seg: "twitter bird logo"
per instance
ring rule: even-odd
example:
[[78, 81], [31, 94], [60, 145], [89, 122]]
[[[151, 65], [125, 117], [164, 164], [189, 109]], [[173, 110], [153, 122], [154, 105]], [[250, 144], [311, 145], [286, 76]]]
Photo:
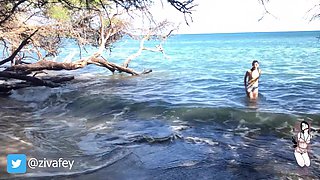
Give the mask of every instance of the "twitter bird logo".
[[12, 161], [12, 168], [14, 168], [14, 169], [19, 167], [21, 164], [21, 160], [19, 159], [15, 160], [17, 161], [12, 160], [11, 163]]
[[25, 154], [10, 154], [8, 155], [7, 156], [7, 172], [12, 174], [19, 173], [26, 173], [26, 160], [27, 158]]

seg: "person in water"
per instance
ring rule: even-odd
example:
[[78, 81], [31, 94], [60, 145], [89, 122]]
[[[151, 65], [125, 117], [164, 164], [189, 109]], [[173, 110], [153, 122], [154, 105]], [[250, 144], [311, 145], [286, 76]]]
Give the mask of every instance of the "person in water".
[[294, 155], [299, 166], [303, 167], [306, 166], [310, 166], [310, 159], [308, 153], [308, 143], [309, 145], [311, 138], [309, 122], [303, 121], [300, 124], [300, 131], [297, 135], [297, 139], [293, 139], [294, 146], [295, 148]]
[[246, 72], [245, 76], [244, 77], [244, 84], [247, 96], [251, 99], [257, 99], [258, 97], [258, 82], [261, 75], [261, 71], [259, 68], [259, 62], [256, 60], [255, 59], [252, 63], [252, 68]]

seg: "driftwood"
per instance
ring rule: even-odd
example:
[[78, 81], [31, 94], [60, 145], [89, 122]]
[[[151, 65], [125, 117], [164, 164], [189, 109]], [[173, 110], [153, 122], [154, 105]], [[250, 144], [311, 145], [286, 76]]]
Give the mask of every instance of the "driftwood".
[[[52, 20], [49, 27], [45, 24], [37, 26], [19, 22], [19, 19], [12, 17], [12, 22], [7, 21], [0, 26], [0, 41], [3, 45], [3, 57], [9, 56], [0, 62], [0, 66], [5, 65], [11, 61], [11, 66], [0, 72], [0, 80], [5, 80], [5, 83], [0, 84], [0, 92], [7, 92], [16, 89], [32, 86], [39, 86], [56, 87], [60, 85], [59, 83], [72, 80], [75, 77], [56, 77], [38, 76], [39, 72], [46, 73], [46, 71], [74, 70], [84, 68], [89, 65], [95, 65], [101, 67], [106, 68], [114, 74], [116, 72], [129, 74], [135, 76], [152, 72], [150, 69], [139, 72], [129, 67], [129, 63], [140, 55], [144, 51], [159, 52], [166, 56], [162, 47], [162, 44], [172, 32], [172, 29], [167, 35], [159, 36], [162, 32], [167, 30], [167, 25], [171, 25], [167, 21], [161, 22], [154, 27], [143, 30], [139, 34], [147, 34], [143, 36], [132, 35], [128, 29], [128, 23], [125, 21], [119, 21], [118, 16], [122, 14], [118, 12], [114, 15], [100, 11], [92, 11], [87, 14], [79, 10], [79, 19], [75, 18], [75, 22], [61, 22]], [[137, 51], [124, 60], [123, 64], [120, 65], [109, 61], [101, 56], [103, 52], [110, 49], [110, 44], [120, 39], [124, 35], [128, 35], [136, 39], [140, 39], [140, 45]], [[90, 56], [74, 60], [72, 58], [75, 53], [73, 52], [63, 61], [50, 60], [50, 57], [56, 57], [58, 48], [62, 38], [68, 38], [76, 40], [80, 48], [80, 54], [84, 45], [92, 45], [97, 47], [97, 51]], [[157, 39], [162, 41], [156, 48], [145, 47], [145, 42], [151, 39]], [[21, 60], [35, 59], [38, 61], [32, 63]], [[99, 15], [100, 23], [93, 19]], [[12, 79], [20, 80], [19, 82], [15, 81], [10, 83]]]
[[52, 61], [42, 60], [43, 61], [39, 61], [33, 64], [23, 64], [15, 65], [6, 69], [5, 71], [26, 71], [28, 72], [46, 70], [76, 70], [76, 69], [84, 67], [86, 65], [83, 63], [68, 63], [56, 62]]
[[[38, 62], [33, 64], [24, 64], [16, 65], [8, 68], [3, 72], [18, 71], [24, 71], [29, 72], [47, 70], [74, 70], [85, 67], [86, 65], [93, 64], [104, 67], [108, 68], [110, 71], [115, 72], [113, 71], [125, 72], [132, 75], [146, 74], [146, 71], [139, 73], [135, 71], [132, 69], [121, 66], [114, 63], [109, 62], [101, 58], [91, 58], [87, 60], [81, 60], [74, 62], [67, 63], [63, 62], [59, 62], [44, 60]], [[0, 77], [5, 77], [3, 73], [2, 75], [0, 71]], [[12, 76], [11, 76], [11, 78], [16, 78]]]
[[32, 84], [30, 83], [25, 82], [21, 83], [18, 83], [10, 85], [6, 84], [0, 84], [0, 95], [10, 95], [10, 91], [13, 90], [17, 89], [24, 88], [32, 86]]
[[52, 82], [44, 81], [38, 78], [24, 75], [21, 75], [17, 73], [11, 72], [0, 72], [0, 77], [12, 78], [22, 80], [24, 80], [33, 84], [33, 85], [40, 86], [57, 87], [58, 85]]
[[[35, 72], [34, 76], [41, 72], [44, 70], [53, 70], [57, 71], [62, 70], [75, 70], [86, 66], [91, 64], [106, 68], [113, 73], [116, 71], [123, 72], [136, 76], [136, 75], [145, 74], [152, 72], [152, 70], [145, 70], [140, 73], [128, 67], [129, 62], [134, 58], [138, 57], [137, 53], [126, 60], [125, 65], [118, 65], [114, 63], [110, 62], [105, 59], [99, 57], [102, 52], [101, 47], [103, 47], [106, 41], [102, 42], [98, 51], [91, 56], [87, 58], [82, 59], [72, 62], [59, 62], [47, 60], [41, 60], [35, 63], [31, 64], [22, 64], [14, 65], [5, 69], [4, 71], [0, 72], [0, 78], [15, 79], [27, 81], [14, 84], [0, 84], [0, 92], [7, 93], [11, 90], [33, 86], [39, 86], [56, 87], [60, 85], [58, 83], [74, 79], [74, 77], [65, 77], [61, 78], [57, 77], [43, 78], [42, 79], [35, 77], [26, 75]], [[145, 39], [144, 37], [140, 44], [140, 48], [138, 51], [140, 56], [142, 50], [149, 50], [142, 46]], [[156, 51], [158, 50], [148, 49], [151, 51]], [[10, 62], [7, 59], [3, 61]]]
[[20, 82], [12, 84], [0, 84], [0, 92], [2, 93], [6, 93], [12, 90], [17, 89], [33, 86], [42, 86], [53, 87], [57, 87], [63, 82], [70, 81], [74, 79], [74, 76], [56, 76], [52, 77], [46, 76], [39, 78], [34, 77], [23, 74], [11, 72], [0, 72], [0, 77], [3, 77], [7, 79], [5, 80], [14, 79], [23, 80], [26, 82]]

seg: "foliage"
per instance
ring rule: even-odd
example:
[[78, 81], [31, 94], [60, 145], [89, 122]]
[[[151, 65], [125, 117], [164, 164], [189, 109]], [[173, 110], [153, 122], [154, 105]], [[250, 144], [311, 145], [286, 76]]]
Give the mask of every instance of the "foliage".
[[52, 7], [48, 8], [48, 13], [51, 18], [61, 21], [66, 21], [70, 20], [70, 13], [65, 7], [59, 6], [50, 6]]
[[[9, 56], [19, 45], [22, 41], [35, 31], [38, 30], [31, 40], [29, 45], [22, 49], [18, 54], [19, 63], [23, 59], [27, 59], [37, 54], [39, 60], [58, 54], [58, 48], [61, 44], [61, 38], [71, 38], [76, 40], [80, 47], [86, 45], [99, 46], [101, 43], [101, 27], [105, 26], [104, 31], [113, 32], [104, 46], [107, 50], [113, 43], [118, 40], [126, 34], [130, 33], [129, 29], [133, 29], [133, 25], [123, 18], [125, 16], [131, 16], [137, 12], [142, 13], [152, 19], [152, 15], [148, 9], [153, 4], [153, 0], [17, 0], [13, 1], [9, 0], [2, 0], [0, 3], [0, 44], [3, 49], [3, 57]], [[168, 0], [174, 7], [177, 6], [181, 12], [188, 14], [193, 6], [193, 0], [182, 2], [174, 0]], [[102, 16], [102, 21], [99, 20], [98, 16]]]

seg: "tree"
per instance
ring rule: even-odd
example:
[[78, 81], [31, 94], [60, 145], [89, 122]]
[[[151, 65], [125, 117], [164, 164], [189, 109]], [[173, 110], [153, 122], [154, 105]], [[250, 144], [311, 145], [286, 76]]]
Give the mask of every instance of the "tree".
[[[151, 70], [139, 72], [129, 68], [130, 61], [138, 56], [145, 50], [164, 53], [162, 46], [162, 42], [166, 40], [173, 32], [174, 28], [168, 21], [157, 22], [153, 19], [152, 14], [149, 9], [153, 4], [153, 0], [13, 0], [4, 0], [0, 2], [0, 46], [3, 50], [1, 55], [5, 58], [0, 61], [0, 67], [11, 62], [11, 66], [7, 67], [0, 73], [0, 77], [6, 80], [11, 79], [19, 79], [26, 82], [12, 85], [0, 84], [0, 92], [7, 92], [11, 90], [32, 85], [36, 85], [53, 87], [58, 86], [58, 82], [74, 79], [73, 77], [53, 78], [45, 80], [35, 77], [44, 70], [75, 70], [86, 66], [92, 64], [109, 69], [112, 73], [117, 72], [124, 72], [134, 75], [149, 73]], [[112, 45], [124, 36], [128, 36], [132, 38], [140, 40], [140, 46], [138, 51], [126, 59], [122, 65], [111, 62], [101, 56], [103, 52], [111, 49]], [[63, 62], [58, 62], [51, 60], [59, 54], [58, 50], [64, 39], [71, 39], [75, 40], [79, 47], [80, 55], [79, 59], [73, 61], [72, 57]], [[187, 22], [195, 5], [193, 0], [184, 1], [174, 0], [166, 1], [179, 11], [183, 13]], [[136, 28], [130, 23], [130, 19], [137, 15], [138, 12], [148, 18], [150, 26], [148, 29], [142, 29], [138, 33]], [[97, 48], [96, 52], [87, 57], [82, 57], [81, 52], [89, 45]], [[160, 44], [155, 48], [149, 48], [145, 47], [144, 42], [151, 39], [156, 39], [160, 40]]]
[[[309, 7], [311, 8], [305, 13], [309, 15], [307, 16], [310, 16], [309, 21], [312, 21], [317, 19], [320, 18], [320, 3], [315, 3], [313, 7]], [[260, 2], [264, 9], [264, 12], [262, 16], [258, 21], [264, 20], [262, 19], [267, 15], [269, 15], [275, 18], [278, 18], [274, 15], [273, 15], [271, 11], [267, 8], [267, 4], [271, 1], [273, 0], [257, 0]]]

